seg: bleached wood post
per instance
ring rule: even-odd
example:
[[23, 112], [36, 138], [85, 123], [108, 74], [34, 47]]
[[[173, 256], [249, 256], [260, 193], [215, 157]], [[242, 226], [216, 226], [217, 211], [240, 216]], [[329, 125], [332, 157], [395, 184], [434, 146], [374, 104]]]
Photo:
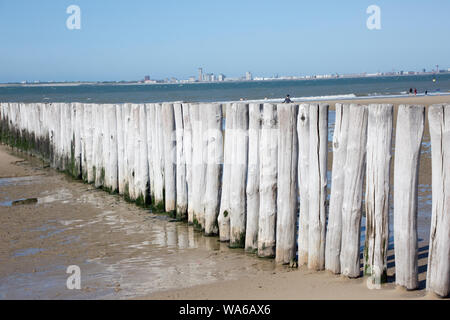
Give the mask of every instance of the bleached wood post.
[[345, 178], [342, 208], [342, 229], [341, 254], [340, 261], [342, 274], [351, 278], [355, 278], [360, 276], [360, 240], [361, 226], [362, 204], [362, 191], [365, 171], [366, 155], [367, 129], [367, 123], [368, 115], [367, 106], [352, 104], [349, 109], [349, 127], [347, 141], [347, 154], [345, 166]]
[[116, 116], [117, 124], [116, 122], [117, 134], [117, 150], [118, 160], [117, 158], [118, 168], [117, 174], [118, 176], [118, 190], [119, 194], [123, 195], [125, 187], [125, 181], [124, 177], [125, 173], [124, 161], [125, 153], [125, 146], [124, 125], [124, 106], [125, 105], [121, 104], [116, 106], [117, 110], [116, 111]]
[[309, 171], [309, 210], [308, 241], [308, 268], [315, 270], [323, 270], [325, 266], [325, 249], [326, 213], [327, 183], [327, 165], [328, 143], [328, 110], [329, 106], [326, 104], [310, 104], [310, 128]]
[[212, 105], [208, 104], [199, 104], [199, 113], [201, 132], [201, 151], [202, 155], [201, 170], [200, 175], [201, 173], [200, 193], [199, 191], [200, 199], [200, 207], [197, 213], [199, 225], [203, 231], [205, 228], [205, 211], [206, 205], [205, 201], [206, 187], [206, 179], [208, 155], [208, 142], [207, 127], [208, 123], [207, 114], [207, 109]]
[[129, 156], [132, 156], [131, 152], [132, 152], [133, 145], [130, 144], [133, 142], [130, 136], [131, 109], [131, 104], [127, 103], [123, 105], [122, 115], [123, 119], [123, 130], [124, 140], [123, 138], [124, 146], [124, 153], [123, 164], [124, 172], [123, 179], [124, 191], [123, 193], [125, 200], [130, 201], [130, 196], [129, 191], [130, 187], [129, 180]]
[[342, 233], [342, 212], [343, 196], [345, 184], [345, 166], [347, 154], [347, 142], [349, 122], [349, 104], [336, 104], [336, 118], [333, 139], [333, 152], [332, 179], [329, 212], [326, 239], [325, 262], [325, 268], [330, 271], [336, 274], [341, 273], [340, 262], [341, 243]]
[[401, 105], [398, 109], [395, 146], [394, 187], [394, 244], [395, 254], [396, 284], [403, 286], [410, 290], [418, 288], [418, 261], [417, 222], [418, 184], [418, 178], [421, 144], [423, 135], [425, 114], [424, 115], [425, 106], [415, 106]]
[[429, 247], [427, 279], [427, 289], [443, 297], [449, 296], [450, 290], [450, 185], [450, 105], [434, 105], [429, 107], [429, 122], [432, 153], [432, 216]]
[[224, 162], [222, 180], [222, 191], [218, 221], [219, 227], [219, 238], [222, 243], [230, 240], [230, 205], [229, 207], [231, 188], [231, 164], [234, 140], [233, 117], [234, 110], [231, 103], [226, 104], [225, 125], [224, 157]]
[[275, 259], [277, 263], [288, 264], [294, 262], [296, 251], [296, 226], [298, 211], [298, 144], [297, 127], [298, 105], [292, 104], [278, 104], [277, 109], [279, 126], [278, 147], [278, 172], [277, 187], [278, 191], [277, 204], [277, 210], [276, 247], [276, 255]]
[[299, 156], [298, 154], [298, 186], [300, 202], [300, 208], [298, 228], [298, 266], [307, 265], [308, 261], [308, 241], [309, 233], [308, 229], [309, 221], [309, 147], [310, 127], [309, 104], [300, 104], [299, 108], [297, 126]]
[[[71, 110], [73, 114], [72, 118], [73, 122], [72, 129], [73, 127], [74, 144], [73, 148], [74, 154], [74, 165], [73, 176], [78, 179], [82, 177], [82, 165], [83, 167], [82, 160], [82, 145], [83, 125], [83, 121], [84, 105], [80, 103], [74, 103]], [[35, 119], [39, 122], [39, 117]]]
[[187, 191], [186, 170], [186, 166], [184, 146], [184, 132], [183, 109], [183, 105], [180, 103], [174, 103], [174, 109], [176, 132], [176, 215], [177, 219], [181, 220], [185, 220], [187, 217]]
[[136, 172], [137, 170], [135, 192], [136, 196], [136, 201], [138, 205], [146, 207], [150, 203], [149, 199], [150, 193], [149, 179], [148, 156], [147, 133], [147, 119], [146, 108], [145, 104], [139, 104], [139, 111], [138, 134], [138, 147], [136, 151]]
[[83, 120], [84, 124], [83, 129], [84, 127], [84, 133], [83, 148], [85, 152], [83, 162], [84, 160], [85, 166], [84, 175], [83, 179], [89, 183], [94, 182], [93, 163], [93, 133], [94, 129], [92, 124], [92, 120], [93, 104], [85, 104], [84, 109], [84, 113]]
[[389, 237], [389, 208], [390, 176], [393, 118], [393, 105], [384, 104], [380, 105], [370, 104], [368, 110], [368, 128], [367, 149], [366, 192], [365, 201], [366, 225], [364, 259], [364, 270], [365, 275], [369, 275], [373, 284], [378, 284], [386, 282], [387, 278], [387, 257]]
[[259, 149], [259, 140], [260, 138], [262, 114], [261, 115], [262, 104], [256, 103], [251, 103], [249, 106], [249, 138], [248, 145], [249, 143], [248, 160], [248, 171], [246, 192], [247, 200], [247, 216], [246, 229], [245, 250], [251, 252], [257, 252], [258, 246], [258, 230], [260, 197], [259, 196]]
[[107, 104], [102, 104], [101, 107], [103, 114], [103, 128], [102, 151], [103, 149], [102, 158], [102, 176], [103, 174], [102, 188], [106, 191], [110, 191], [109, 170], [110, 170], [109, 166], [110, 148], [109, 144], [110, 142], [109, 135], [110, 137], [110, 121], [109, 116], [110, 118], [109, 110], [111, 105]]
[[218, 217], [220, 206], [221, 186], [223, 155], [222, 117], [222, 105], [216, 103], [208, 106], [205, 111], [207, 115], [207, 135], [208, 139], [207, 146], [207, 151], [208, 155], [207, 160], [206, 186], [205, 199], [205, 236], [214, 236], [218, 234]]
[[131, 104], [130, 112], [130, 116], [128, 124], [127, 141], [127, 158], [128, 180], [128, 188], [129, 200], [133, 202], [137, 200], [136, 186], [139, 180], [138, 174], [139, 149], [139, 104]]
[[103, 144], [102, 146], [103, 140], [103, 110], [102, 105], [94, 104], [94, 115], [93, 119], [94, 133], [94, 149], [93, 147], [94, 165], [95, 169], [94, 170], [95, 181], [94, 182], [95, 187], [100, 188], [103, 184], [102, 170], [103, 164]]
[[153, 127], [154, 122], [153, 121], [155, 108], [154, 110], [154, 104], [145, 104], [146, 112], [146, 123], [147, 129], [146, 127], [147, 135], [147, 161], [148, 171], [149, 191], [149, 195], [150, 199], [149, 203], [153, 202], [154, 198], [154, 177], [153, 166], [152, 143], [153, 145], [152, 138]]
[[164, 103], [162, 108], [163, 116], [164, 142], [165, 166], [164, 164], [165, 186], [165, 212], [172, 212], [176, 210], [176, 152], [175, 129], [175, 122], [173, 104]]
[[237, 103], [232, 105], [235, 110], [233, 122], [234, 126], [234, 138], [235, 142], [233, 146], [231, 176], [230, 211], [230, 241], [229, 246], [232, 248], [245, 248], [246, 207], [246, 183], [248, 163], [248, 104], [242, 103]]
[[152, 157], [154, 181], [154, 188], [153, 192], [154, 196], [154, 206], [159, 209], [164, 209], [164, 162], [162, 161], [164, 153], [164, 149], [162, 125], [162, 120], [161, 116], [162, 106], [161, 104], [155, 104], [154, 106], [155, 110], [154, 114], [154, 118], [152, 122]]
[[108, 184], [109, 191], [115, 194], [118, 190], [118, 154], [117, 131], [117, 113], [118, 105], [107, 105], [107, 112], [109, 123], [108, 122], [109, 130], [109, 136], [105, 138], [109, 139], [109, 146], [108, 144], [109, 152], [109, 157], [107, 160]]
[[193, 223], [195, 227], [201, 229], [200, 218], [199, 214], [202, 209], [202, 197], [201, 193], [203, 152], [202, 154], [202, 134], [200, 116], [200, 108], [199, 104], [189, 104], [190, 111], [190, 115], [192, 130], [192, 189], [193, 197], [192, 201], [193, 213]]
[[278, 135], [278, 125], [276, 105], [265, 103], [263, 107], [263, 117], [260, 142], [260, 209], [258, 227], [259, 227], [258, 236], [258, 257], [275, 257], [276, 232], [277, 196], [277, 191]]
[[188, 223], [193, 223], [193, 197], [192, 174], [192, 129], [190, 115], [190, 109], [189, 104], [182, 104], [183, 122], [183, 148], [185, 160], [186, 179], [187, 189], [187, 215]]

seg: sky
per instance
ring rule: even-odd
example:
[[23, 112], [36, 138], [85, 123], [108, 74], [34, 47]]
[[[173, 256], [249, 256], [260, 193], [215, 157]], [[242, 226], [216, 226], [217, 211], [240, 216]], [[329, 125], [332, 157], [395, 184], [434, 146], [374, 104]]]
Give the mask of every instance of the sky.
[[[446, 69], [450, 67], [450, 0], [347, 0], [343, 1], [329, 0], [306, 1], [302, 0], [116, 0], [0, 0], [0, 82], [39, 81], [82, 81], [139, 80], [148, 74], [153, 80], [174, 77], [182, 79], [197, 75], [199, 66], [208, 72], [234, 77], [242, 76], [248, 70], [255, 76], [327, 74], [432, 69], [437, 64]], [[71, 15], [65, 12], [70, 5], [78, 5], [81, 11], [81, 29], [69, 30], [65, 22]], [[380, 9], [381, 30], [368, 30], [366, 23], [370, 15], [365, 12], [370, 5], [377, 5]]]

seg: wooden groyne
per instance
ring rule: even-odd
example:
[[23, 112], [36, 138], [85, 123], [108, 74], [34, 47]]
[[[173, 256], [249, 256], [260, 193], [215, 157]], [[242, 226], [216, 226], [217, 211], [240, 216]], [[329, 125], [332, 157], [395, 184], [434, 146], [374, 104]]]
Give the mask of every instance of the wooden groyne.
[[[336, 120], [332, 146], [331, 196], [327, 197], [328, 122], [329, 104], [287, 104], [231, 102], [221, 103], [86, 104], [78, 103], [0, 103], [0, 139], [4, 143], [43, 158], [54, 168], [112, 193], [118, 193], [127, 200], [191, 223], [207, 236], [219, 236], [220, 241], [227, 241], [231, 247], [243, 248], [262, 257], [274, 258], [278, 264], [305, 265], [312, 270], [326, 270], [353, 278], [366, 274], [374, 285], [387, 281], [390, 191], [393, 191], [395, 270], [396, 284], [409, 289], [419, 288], [417, 222], [419, 156], [427, 115], [430, 130], [432, 157], [432, 210], [426, 288], [441, 296], [448, 296], [450, 288], [450, 105], [432, 105], [427, 109], [423, 106], [403, 105], [399, 107], [394, 142], [393, 105], [376, 105], [336, 104]], [[360, 269], [361, 221], [366, 216], [365, 240], [363, 253], [364, 271]], [[389, 182], [393, 164], [393, 185]]]

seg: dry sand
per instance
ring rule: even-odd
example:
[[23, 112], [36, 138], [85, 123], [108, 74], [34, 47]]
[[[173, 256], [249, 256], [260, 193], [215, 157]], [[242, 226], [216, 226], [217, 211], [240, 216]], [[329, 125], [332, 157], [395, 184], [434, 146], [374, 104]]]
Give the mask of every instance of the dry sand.
[[[125, 202], [120, 198], [71, 179], [44, 166], [41, 161], [22, 154], [11, 154], [11, 148], [0, 145], [0, 299], [120, 299], [124, 298], [153, 299], [436, 299], [437, 297], [424, 291], [427, 253], [426, 238], [419, 244], [419, 263], [421, 290], [410, 292], [394, 287], [394, 266], [392, 249], [389, 255], [388, 283], [377, 289], [368, 289], [365, 278], [350, 279], [325, 272], [312, 272], [303, 267], [292, 269], [285, 266], [276, 266], [272, 260], [260, 259], [239, 249], [230, 249], [214, 237], [204, 237], [184, 223], [172, 222], [167, 216], [156, 215]], [[419, 97], [403, 99], [348, 101], [352, 103], [396, 103], [428, 104], [450, 102], [450, 97]], [[66, 290], [66, 268], [70, 265], [79, 265], [82, 273], [82, 290]], [[11, 201], [25, 198], [36, 198], [38, 203], [12, 206]], [[430, 179], [431, 172], [428, 164], [421, 167], [422, 180]], [[420, 222], [425, 225], [430, 222], [426, 214]], [[429, 195], [429, 190], [425, 190], [424, 196]]]

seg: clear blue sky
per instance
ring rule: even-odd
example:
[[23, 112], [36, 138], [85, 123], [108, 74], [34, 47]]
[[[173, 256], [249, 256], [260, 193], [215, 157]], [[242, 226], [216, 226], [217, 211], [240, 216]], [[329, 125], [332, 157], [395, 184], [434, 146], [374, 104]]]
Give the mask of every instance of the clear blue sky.
[[[293, 75], [365, 72], [430, 69], [438, 64], [444, 68], [450, 67], [450, 0], [347, 0], [343, 1], [329, 0], [302, 1], [298, 0], [133, 0], [126, 1], [118, 0], [0, 0], [0, 83], [27, 80], [130, 80], [141, 79], [147, 74], [156, 79], [174, 76], [181, 79], [196, 74], [200, 65], [206, 72], [223, 73], [230, 77], [240, 76], [249, 70], [256, 76]], [[366, 8], [374, 3], [381, 8], [381, 30], [370, 31], [366, 27]], [[81, 30], [68, 30], [66, 26], [67, 14], [66, 9], [71, 3], [81, 7]]]

